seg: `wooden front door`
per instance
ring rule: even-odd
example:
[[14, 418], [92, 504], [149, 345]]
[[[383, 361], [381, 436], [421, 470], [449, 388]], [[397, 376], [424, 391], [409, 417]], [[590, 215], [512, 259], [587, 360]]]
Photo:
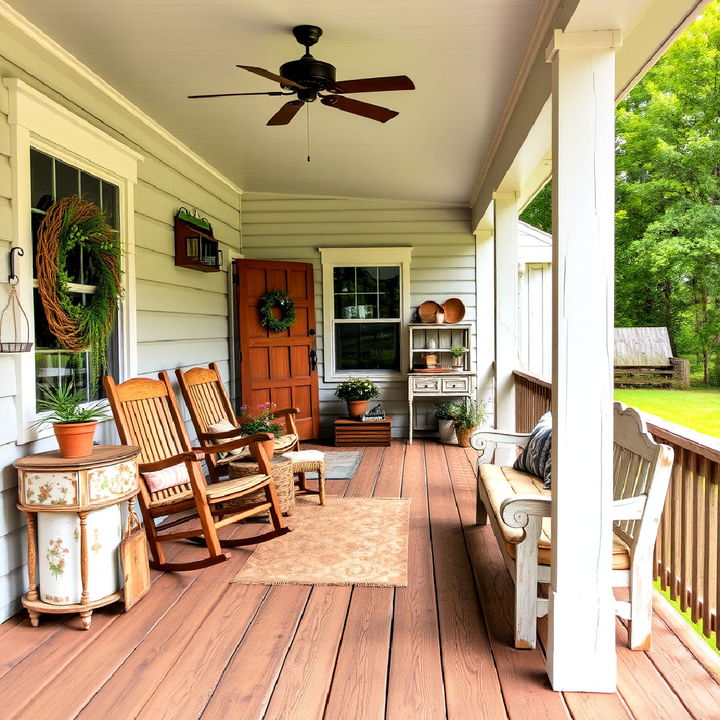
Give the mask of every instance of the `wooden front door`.
[[[235, 263], [240, 372], [243, 402], [255, 413], [259, 404], [272, 401], [278, 408], [295, 407], [300, 410], [296, 420], [301, 440], [319, 437], [319, 411], [316, 348], [313, 266], [305, 263], [237, 259]], [[274, 334], [261, 325], [258, 306], [263, 294], [275, 290], [286, 290], [295, 303], [296, 321], [289, 330]]]

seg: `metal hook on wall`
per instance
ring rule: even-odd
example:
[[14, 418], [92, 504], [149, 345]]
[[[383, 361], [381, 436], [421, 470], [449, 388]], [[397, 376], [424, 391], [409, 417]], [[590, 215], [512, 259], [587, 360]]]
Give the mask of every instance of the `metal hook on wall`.
[[25, 253], [22, 247], [12, 247], [10, 251], [10, 259], [9, 261], [10, 273], [8, 277], [8, 282], [11, 284], [17, 284], [19, 281], [19, 279], [15, 272], [15, 253], [17, 252], [20, 257], [24, 256]]

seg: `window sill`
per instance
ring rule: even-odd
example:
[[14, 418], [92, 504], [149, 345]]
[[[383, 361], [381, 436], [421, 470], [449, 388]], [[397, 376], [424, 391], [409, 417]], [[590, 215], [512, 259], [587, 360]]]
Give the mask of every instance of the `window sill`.
[[367, 371], [359, 370], [350, 372], [338, 372], [329, 374], [324, 376], [324, 383], [337, 383], [342, 382], [352, 377], [358, 377], [367, 378], [375, 382], [385, 383], [400, 382], [405, 382], [405, 374], [401, 371]]

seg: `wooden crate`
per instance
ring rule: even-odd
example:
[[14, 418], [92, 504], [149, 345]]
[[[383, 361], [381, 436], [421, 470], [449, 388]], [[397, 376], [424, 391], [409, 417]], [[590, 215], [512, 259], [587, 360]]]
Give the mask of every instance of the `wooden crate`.
[[347, 418], [341, 418], [335, 421], [335, 446], [391, 446], [391, 417], [388, 416], [385, 420], [364, 422]]

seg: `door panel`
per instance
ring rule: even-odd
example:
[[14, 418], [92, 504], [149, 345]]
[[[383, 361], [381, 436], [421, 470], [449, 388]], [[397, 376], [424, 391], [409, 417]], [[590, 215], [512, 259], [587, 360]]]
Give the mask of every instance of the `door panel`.
[[[316, 350], [313, 268], [311, 264], [257, 260], [235, 260], [237, 284], [236, 300], [240, 349], [240, 374], [242, 381], [242, 398], [254, 415], [260, 403], [273, 402], [278, 407], [297, 407], [299, 411], [296, 421], [301, 439], [317, 438], [319, 434], [319, 410], [317, 370], [311, 366], [310, 357]], [[261, 325], [258, 305], [263, 294], [272, 290], [287, 290], [295, 303], [296, 321], [288, 331], [273, 334]]]

